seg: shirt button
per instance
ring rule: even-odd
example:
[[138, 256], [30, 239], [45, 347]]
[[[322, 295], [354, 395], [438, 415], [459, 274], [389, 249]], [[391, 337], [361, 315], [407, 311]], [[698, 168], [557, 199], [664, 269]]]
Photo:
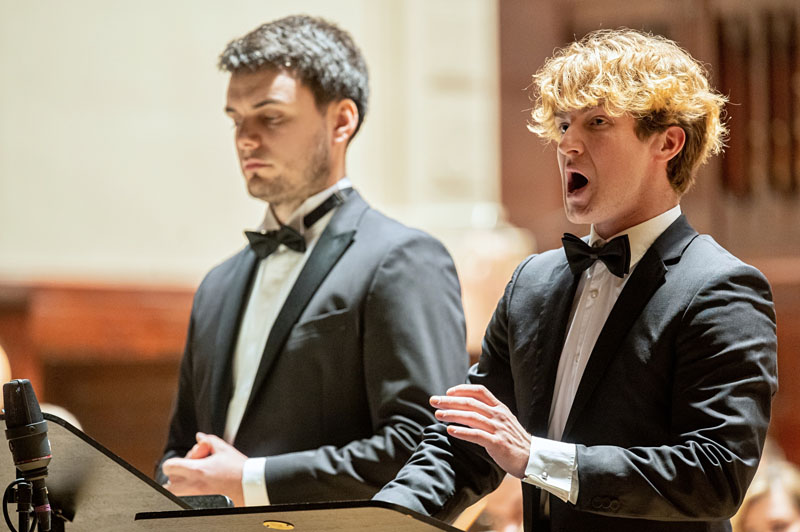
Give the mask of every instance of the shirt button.
[[545, 471], [541, 473], [542, 480], [546, 481], [548, 478], [548, 473]]
[[590, 291], [590, 297], [594, 299], [595, 298], [598, 296], [598, 290], [596, 289], [594, 289]]

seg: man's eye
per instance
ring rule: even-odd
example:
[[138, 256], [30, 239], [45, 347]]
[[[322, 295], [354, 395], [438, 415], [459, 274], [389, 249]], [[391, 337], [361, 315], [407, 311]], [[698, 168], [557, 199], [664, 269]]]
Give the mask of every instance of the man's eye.
[[607, 120], [603, 117], [594, 117], [592, 120], [592, 124], [597, 125], [602, 125], [607, 123]]
[[565, 123], [560, 123], [562, 124], [558, 124], [557, 127], [558, 131], [562, 134], [566, 132], [569, 126], [569, 124]]

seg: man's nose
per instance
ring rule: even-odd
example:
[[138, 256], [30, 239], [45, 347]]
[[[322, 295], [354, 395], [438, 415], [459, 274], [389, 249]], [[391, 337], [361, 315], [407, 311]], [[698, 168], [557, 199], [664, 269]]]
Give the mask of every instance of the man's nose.
[[257, 131], [252, 127], [248, 121], [243, 121], [236, 130], [236, 144], [239, 149], [254, 149], [260, 145], [260, 137]]
[[561, 137], [558, 143], [558, 151], [564, 155], [572, 155], [580, 153], [583, 151], [583, 144], [577, 129], [573, 127], [568, 127]]

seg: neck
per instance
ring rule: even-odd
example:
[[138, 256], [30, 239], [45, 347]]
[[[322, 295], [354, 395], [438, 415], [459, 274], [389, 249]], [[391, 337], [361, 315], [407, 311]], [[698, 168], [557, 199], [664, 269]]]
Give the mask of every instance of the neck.
[[309, 198], [331, 187], [343, 178], [345, 174], [332, 173], [330, 177], [322, 184], [309, 191], [305, 197], [298, 199], [288, 200], [284, 202], [270, 202], [269, 206], [274, 216], [278, 222], [282, 224], [286, 223], [294, 212]]
[[644, 212], [638, 216], [628, 218], [624, 220], [611, 221], [595, 224], [593, 224], [594, 232], [604, 240], [608, 240], [615, 235], [625, 232], [629, 229], [658, 216], [677, 206], [680, 202], [676, 201], [662, 204], [661, 206]]
[[334, 152], [330, 161], [330, 171], [327, 177], [323, 183], [309, 192], [304, 198], [288, 200], [280, 203], [271, 202], [270, 207], [275, 217], [279, 223], [285, 223], [296, 209], [308, 198], [332, 186], [340, 180], [346, 175], [344, 152], [341, 154]]
[[302, 199], [278, 204], [271, 203], [270, 208], [277, 221], [281, 224], [284, 224], [295, 210], [301, 205], [306, 198]]
[[596, 233], [605, 240], [628, 229], [653, 218], [671, 209], [680, 203], [680, 197], [671, 186], [666, 175], [666, 168], [661, 175], [649, 180], [649, 189], [647, 193], [641, 194], [638, 202], [634, 209], [622, 213], [614, 219], [607, 219], [594, 222], [593, 226]]

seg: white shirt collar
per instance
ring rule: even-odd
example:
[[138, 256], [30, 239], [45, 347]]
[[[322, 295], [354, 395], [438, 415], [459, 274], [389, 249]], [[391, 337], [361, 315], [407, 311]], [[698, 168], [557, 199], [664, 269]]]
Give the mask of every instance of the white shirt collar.
[[[307, 198], [289, 217], [285, 225], [291, 227], [297, 231], [302, 235], [307, 231], [303, 223], [303, 218], [326, 200], [337, 191], [352, 187], [352, 184], [348, 177], [343, 177], [333, 185]], [[268, 203], [264, 218], [258, 229], [259, 232], [264, 232], [280, 228], [280, 225]]]
[[[627, 233], [629, 241], [631, 253], [631, 257], [630, 268], [636, 265], [653, 243], [682, 213], [680, 205], [676, 206], [646, 221], [617, 233], [608, 239], [609, 240]], [[589, 241], [591, 246], [606, 241], [596, 233], [593, 225], [591, 228]]]

